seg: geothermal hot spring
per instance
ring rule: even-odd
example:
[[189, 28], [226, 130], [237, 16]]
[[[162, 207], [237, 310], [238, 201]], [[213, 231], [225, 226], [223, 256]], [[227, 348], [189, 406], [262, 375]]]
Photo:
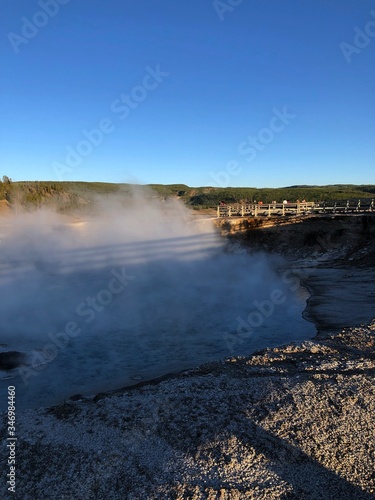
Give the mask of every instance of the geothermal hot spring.
[[244, 252], [228, 251], [225, 240], [218, 235], [211, 222], [192, 221], [191, 213], [177, 203], [146, 203], [140, 198], [125, 208], [115, 203], [95, 216], [73, 223], [71, 219], [43, 210], [37, 212], [12, 216], [1, 221], [0, 233], [0, 333], [1, 351], [18, 351], [26, 353], [26, 365], [10, 371], [0, 371], [2, 389], [1, 410], [6, 406], [6, 389], [9, 384], [16, 386], [17, 408], [46, 406], [59, 403], [76, 394], [91, 395], [197, 366], [205, 362], [240, 355], [246, 355], [258, 349], [313, 337], [316, 328], [301, 317], [309, 295], [292, 274], [279, 271], [275, 262], [265, 255], [250, 255]]

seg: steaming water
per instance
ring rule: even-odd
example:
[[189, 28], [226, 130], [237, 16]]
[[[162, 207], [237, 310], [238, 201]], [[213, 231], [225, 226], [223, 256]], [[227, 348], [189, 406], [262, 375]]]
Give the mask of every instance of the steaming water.
[[[302, 312], [306, 305], [307, 293], [291, 276], [281, 276], [275, 270], [275, 264], [262, 255], [254, 256], [226, 252], [223, 241], [209, 224], [188, 223], [185, 211], [176, 205], [171, 213], [164, 206], [136, 203], [126, 210], [116, 206], [113, 210], [91, 220], [74, 224], [52, 213], [40, 212], [7, 219], [8, 227], [0, 231], [0, 287], [2, 300], [0, 306], [2, 350], [15, 350], [28, 353], [28, 361], [32, 366], [10, 372], [0, 372], [3, 395], [9, 383], [16, 386], [18, 408], [45, 406], [58, 403], [77, 393], [90, 395], [106, 390], [134, 384], [138, 381], [197, 366], [201, 363], [234, 355], [246, 355], [260, 348], [313, 337], [316, 332], [313, 325], [303, 320]], [[5, 395], [0, 403], [5, 408]]]

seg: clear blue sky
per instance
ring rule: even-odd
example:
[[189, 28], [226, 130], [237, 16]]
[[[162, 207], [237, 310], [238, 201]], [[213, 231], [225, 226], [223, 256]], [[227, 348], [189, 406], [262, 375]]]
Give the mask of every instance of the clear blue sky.
[[[193, 186], [203, 185], [272, 187], [299, 184], [375, 183], [375, 13], [375, 2], [368, 0], [243, 0], [224, 0], [215, 4], [214, 0], [51, 0], [49, 14], [40, 14], [45, 0], [0, 0], [1, 13], [0, 30], [1, 69], [0, 80], [0, 172], [16, 180], [74, 180], [153, 183], [183, 183]], [[90, 138], [97, 144], [88, 143], [83, 131], [89, 132], [100, 126], [106, 131]], [[356, 26], [371, 33], [366, 39], [354, 40]], [[353, 45], [355, 51], [345, 57], [341, 42]], [[81, 153], [73, 160], [67, 153], [78, 148]], [[276, 118], [284, 109], [291, 118]]]

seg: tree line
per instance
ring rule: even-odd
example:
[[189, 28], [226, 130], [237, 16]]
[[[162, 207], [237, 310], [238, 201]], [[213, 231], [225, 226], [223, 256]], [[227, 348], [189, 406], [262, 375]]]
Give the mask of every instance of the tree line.
[[[147, 197], [151, 195], [163, 199], [170, 197], [178, 198], [193, 208], [214, 208], [221, 203], [231, 204], [238, 203], [250, 203], [257, 202], [270, 203], [274, 201], [281, 202], [286, 199], [291, 202], [302, 200], [318, 202], [327, 201], [370, 199], [375, 197], [375, 185], [340, 185], [318, 186], [292, 186], [280, 188], [257, 188], [253, 187], [245, 188], [191, 187], [181, 184], [166, 185], [158, 184], [153, 184], [146, 186], [140, 186]], [[10, 177], [3, 175], [0, 181], [0, 200], [7, 200], [11, 206], [20, 205], [29, 209], [50, 204], [62, 211], [68, 211], [87, 204], [94, 195], [106, 195], [115, 194], [125, 199], [132, 195], [132, 185], [126, 184], [77, 182], [29, 181], [13, 182]]]

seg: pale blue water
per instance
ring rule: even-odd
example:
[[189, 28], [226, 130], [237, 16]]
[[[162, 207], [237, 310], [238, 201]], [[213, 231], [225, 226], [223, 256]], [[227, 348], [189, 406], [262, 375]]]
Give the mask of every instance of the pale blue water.
[[[87, 305], [86, 298], [97, 297], [97, 291], [104, 290], [114, 273], [109, 269], [71, 276], [51, 275], [43, 278], [43, 290], [34, 290], [28, 304], [23, 284], [27, 288], [27, 282], [19, 283], [23, 302], [22, 308], [13, 310], [13, 325], [1, 338], [7, 349], [28, 352], [33, 367], [12, 371], [12, 380], [1, 380], [3, 395], [8, 383], [16, 386], [18, 408], [46, 406], [59, 403], [77, 393], [90, 395], [197, 366], [205, 362], [240, 355], [247, 355], [259, 349], [311, 338], [316, 334], [315, 326], [302, 318], [308, 294], [302, 286], [291, 292], [277, 274], [273, 274], [265, 265], [264, 257], [254, 263], [250, 256], [212, 256], [211, 262], [186, 264], [167, 275], [163, 264], [159, 267], [154, 264], [141, 277], [136, 269], [130, 267], [128, 273], [137, 277], [105, 307], [100, 312]], [[275, 289], [282, 291], [285, 302], [271, 305], [270, 296]], [[73, 337], [67, 336], [64, 330], [71, 323], [75, 324]], [[230, 279], [225, 280], [220, 269], [230, 270]], [[77, 306], [85, 303], [85, 307], [77, 315]], [[266, 284], [259, 276], [269, 279]], [[42, 301], [32, 304], [38, 297]], [[10, 374], [3, 372], [3, 378]], [[107, 297], [103, 291], [102, 299]]]
[[0, 246], [0, 341], [3, 350], [15, 350], [27, 353], [30, 366], [2, 373], [0, 407], [5, 409], [7, 384], [16, 385], [17, 408], [37, 407], [60, 403], [74, 394], [92, 395], [197, 366], [205, 362], [240, 355], [246, 355], [262, 348], [312, 338], [316, 332], [315, 326], [302, 318], [308, 294], [295, 277], [276, 271], [280, 264], [263, 255], [250, 256], [242, 253], [226, 253], [222, 239], [214, 232], [169, 220], [157, 223], [151, 216], [143, 224], [141, 237], [134, 233], [133, 220], [119, 217], [115, 225], [107, 219], [90, 227], [71, 228], [55, 221], [34, 226], [35, 216], [18, 230], [6, 236]]

